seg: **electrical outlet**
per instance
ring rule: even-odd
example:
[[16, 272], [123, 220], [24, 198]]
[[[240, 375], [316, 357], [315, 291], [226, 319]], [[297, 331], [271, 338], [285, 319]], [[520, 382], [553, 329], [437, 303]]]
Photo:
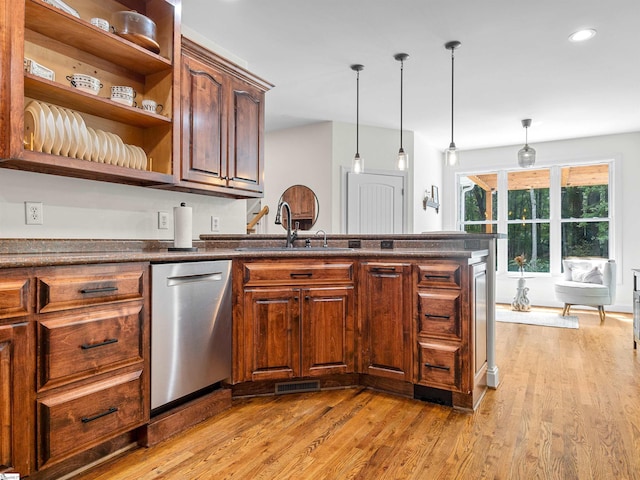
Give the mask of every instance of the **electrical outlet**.
[[219, 232], [220, 230], [220, 218], [216, 216], [212, 216], [211, 219], [211, 231], [214, 232]]
[[158, 229], [169, 229], [169, 223], [168, 212], [164, 212], [160, 211], [158, 213]]
[[43, 225], [43, 206], [42, 202], [25, 202], [25, 207], [26, 225]]

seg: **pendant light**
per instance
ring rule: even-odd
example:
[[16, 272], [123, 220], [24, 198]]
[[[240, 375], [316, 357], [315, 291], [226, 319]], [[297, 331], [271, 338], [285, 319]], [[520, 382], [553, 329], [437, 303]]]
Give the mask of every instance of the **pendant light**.
[[445, 165], [453, 166], [457, 164], [459, 159], [458, 152], [454, 140], [454, 50], [458, 48], [462, 43], [458, 41], [450, 41], [445, 44], [445, 48], [451, 51], [451, 141], [448, 149], [445, 150]]
[[409, 158], [408, 154], [404, 151], [402, 141], [402, 137], [403, 131], [402, 127], [403, 113], [403, 64], [405, 60], [410, 56], [405, 53], [399, 53], [394, 56], [395, 60], [400, 61], [401, 65], [400, 72], [400, 146], [397, 158], [397, 168], [400, 170], [407, 170], [408, 168]]
[[520, 167], [527, 168], [533, 166], [535, 162], [536, 150], [528, 145], [528, 129], [531, 124], [532, 119], [524, 119], [520, 121], [525, 129], [525, 144], [523, 148], [518, 151], [518, 163]]
[[352, 172], [356, 174], [362, 173], [364, 169], [364, 160], [360, 157], [359, 150], [359, 72], [363, 70], [364, 66], [360, 64], [353, 64], [350, 68], [356, 72], [356, 93], [357, 91], [356, 100], [356, 152], [352, 162]]

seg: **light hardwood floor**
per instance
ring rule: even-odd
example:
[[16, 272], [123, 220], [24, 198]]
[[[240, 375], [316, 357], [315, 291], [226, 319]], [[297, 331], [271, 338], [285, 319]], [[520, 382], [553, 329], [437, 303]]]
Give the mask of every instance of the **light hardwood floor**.
[[501, 384], [497, 390], [490, 390], [475, 413], [464, 413], [452, 409], [359, 388], [236, 400], [232, 409], [150, 449], [139, 449], [76, 478], [80, 480], [227, 479], [367, 479], [563, 479], [640, 479], [640, 350], [633, 351], [631, 315], [610, 313], [602, 326], [596, 311], [572, 311], [580, 318], [579, 330], [501, 323], [497, 324], [497, 353]]

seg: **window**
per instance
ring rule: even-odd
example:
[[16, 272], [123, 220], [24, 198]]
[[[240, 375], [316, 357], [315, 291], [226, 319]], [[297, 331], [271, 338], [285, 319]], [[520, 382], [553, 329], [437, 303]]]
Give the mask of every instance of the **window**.
[[561, 214], [562, 236], [562, 258], [569, 256], [584, 256], [609, 257], [609, 170], [607, 164], [600, 165], [573, 167], [563, 167], [561, 173]]
[[527, 271], [532, 272], [560, 272], [561, 259], [570, 256], [594, 256], [608, 258], [611, 226], [609, 162], [589, 165], [559, 166], [544, 168], [459, 175], [459, 225], [461, 230], [477, 233], [504, 231], [508, 237], [507, 248], [500, 251], [503, 258], [496, 259], [503, 270], [516, 272], [518, 268], [513, 260], [516, 255], [524, 254], [527, 259]]
[[524, 254], [527, 260], [527, 271], [549, 272], [550, 262], [550, 172], [548, 168], [539, 170], [521, 170], [508, 173], [507, 179], [508, 191], [508, 214], [507, 223], [509, 271], [517, 271], [520, 267], [512, 260], [518, 255]]

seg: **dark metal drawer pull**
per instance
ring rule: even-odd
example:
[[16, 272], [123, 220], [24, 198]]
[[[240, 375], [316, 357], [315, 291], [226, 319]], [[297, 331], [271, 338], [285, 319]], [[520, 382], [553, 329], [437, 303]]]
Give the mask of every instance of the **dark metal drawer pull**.
[[108, 339], [102, 342], [93, 344], [83, 344], [82, 343], [81, 348], [85, 350], [99, 347], [119, 342], [117, 338], [111, 338], [113, 339]]
[[309, 272], [305, 273], [290, 273], [290, 277], [293, 278], [310, 278], [314, 275], [313, 274], [312, 272]]
[[396, 268], [394, 267], [373, 267], [372, 270], [372, 272], [377, 273], [381, 273], [396, 272]]
[[435, 275], [425, 274], [424, 277], [426, 279], [448, 279], [451, 277], [448, 275]]
[[84, 417], [80, 420], [84, 423], [88, 423], [110, 414], [112, 414], [118, 411], [118, 408], [114, 407], [110, 407], [107, 411], [97, 414], [91, 417]]
[[86, 289], [82, 289], [81, 288], [80, 293], [85, 294], [89, 294], [100, 293], [116, 291], [119, 289], [116, 287], [104, 287], [102, 288]]
[[430, 368], [438, 369], [448, 371], [450, 370], [450, 367], [448, 366], [433, 365], [429, 363], [425, 363], [424, 366]]
[[446, 319], [446, 320], [450, 319], [450, 316], [446, 315], [434, 315], [426, 313], [425, 312], [425, 317], [430, 318]]

